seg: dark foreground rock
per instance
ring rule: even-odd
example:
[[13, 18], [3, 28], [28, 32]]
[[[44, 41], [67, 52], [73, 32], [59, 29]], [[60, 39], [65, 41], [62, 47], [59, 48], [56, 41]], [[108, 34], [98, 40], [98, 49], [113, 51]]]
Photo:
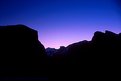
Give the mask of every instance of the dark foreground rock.
[[44, 46], [39, 42], [38, 37], [37, 31], [30, 28], [26, 26], [22, 25], [13, 25], [9, 26], [0, 26], [0, 77], [10, 77], [19, 76], [17, 77], [24, 76], [37, 76], [46, 76], [45, 71], [47, 71], [45, 64], [45, 60], [47, 56], [46, 55]]

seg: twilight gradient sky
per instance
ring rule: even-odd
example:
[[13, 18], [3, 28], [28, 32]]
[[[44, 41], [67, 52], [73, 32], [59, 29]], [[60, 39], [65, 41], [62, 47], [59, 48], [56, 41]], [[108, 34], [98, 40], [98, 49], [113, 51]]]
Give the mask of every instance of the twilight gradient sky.
[[92, 37], [94, 32], [98, 30], [98, 31], [102, 31], [109, 30], [114, 32], [117, 33], [121, 32], [121, 4], [117, 2], [121, 0], [0, 0], [0, 25], [6, 25], [23, 24], [33, 28], [34, 29], [38, 30], [39, 38], [39, 39], [46, 48], [48, 47], [59, 48], [59, 46], [66, 46], [72, 43], [84, 40], [91, 40]]

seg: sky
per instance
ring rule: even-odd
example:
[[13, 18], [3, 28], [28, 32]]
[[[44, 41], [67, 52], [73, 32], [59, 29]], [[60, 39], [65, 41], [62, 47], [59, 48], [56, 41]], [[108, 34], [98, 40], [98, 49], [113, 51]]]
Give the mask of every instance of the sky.
[[112, 31], [116, 33], [117, 33], [121, 32], [121, 1], [119, 0], [0, 0], [0, 25], [10, 25], [23, 24], [34, 29], [38, 31], [39, 39], [41, 43], [45, 46], [45, 48], [49, 47], [54, 48], [58, 48], [61, 46], [67, 46], [70, 44], [84, 40], [91, 40], [95, 31], [100, 31], [104, 32], [106, 30]]

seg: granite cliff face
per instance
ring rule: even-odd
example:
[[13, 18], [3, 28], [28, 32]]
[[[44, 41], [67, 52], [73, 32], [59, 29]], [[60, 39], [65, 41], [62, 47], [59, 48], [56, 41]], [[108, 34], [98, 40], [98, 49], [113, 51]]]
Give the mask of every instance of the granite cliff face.
[[30, 75], [34, 75], [39, 74], [38, 72], [44, 67], [43, 64], [45, 60], [46, 56], [45, 50], [44, 46], [40, 43], [38, 39], [38, 35], [37, 31], [30, 28], [26, 26], [22, 25], [11, 25], [9, 26], [0, 26], [0, 69], [1, 73], [0, 74], [5, 75], [13, 74], [14, 75], [20, 74], [21, 75], [25, 75], [29, 74]]

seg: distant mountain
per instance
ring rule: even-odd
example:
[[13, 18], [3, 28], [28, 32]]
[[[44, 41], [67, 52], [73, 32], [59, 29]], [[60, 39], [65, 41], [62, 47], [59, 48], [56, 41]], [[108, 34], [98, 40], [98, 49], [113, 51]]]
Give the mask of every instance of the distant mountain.
[[[100, 61], [102, 57], [105, 61], [110, 59], [111, 58], [117, 57], [118, 58], [117, 56], [121, 57], [120, 56], [121, 50], [120, 52], [121, 44], [121, 33], [117, 34], [114, 33], [110, 31], [106, 30], [104, 33], [99, 31], [97, 31], [93, 34], [95, 35], [93, 36], [91, 41], [84, 40], [84, 41], [79, 42], [71, 44], [66, 47], [61, 47], [52, 54], [54, 58], [59, 58], [61, 57], [63, 61], [63, 58], [67, 57], [64, 62], [66, 63], [66, 62], [68, 58], [70, 62], [71, 60], [74, 64], [74, 61], [76, 61], [75, 63], [79, 62], [80, 63], [82, 59], [87, 59], [87, 62], [90, 58], [91, 61], [94, 60], [94, 59], [99, 61], [100, 58]], [[114, 59], [117, 60], [119, 59]], [[108, 58], [109, 56], [110, 58]]]
[[[59, 54], [62, 55], [60, 54], [64, 55], [62, 54], [73, 55], [77, 55], [75, 54], [81, 55], [84, 51], [85, 53], [88, 52], [83, 50], [91, 50], [92, 52], [92, 49], [97, 49], [98, 48], [102, 49], [107, 48], [106, 52], [108, 49], [113, 49], [113, 50], [117, 48], [118, 49], [121, 45], [121, 34], [120, 33], [118, 34], [112, 33], [114, 32], [108, 31], [106, 29], [105, 33], [99, 31], [95, 32], [93, 37], [91, 41], [88, 41], [86, 40], [71, 44], [66, 47], [61, 47], [55, 51], [53, 55]], [[106, 50], [101, 50], [104, 51]]]
[[[58, 70], [59, 69], [65, 68], [63, 70], [58, 72], [62, 73], [64, 72], [63, 76], [69, 75], [71, 77], [75, 77], [72, 79], [80, 79], [80, 77], [82, 78], [89, 79], [104, 78], [102, 79], [107, 78], [114, 77], [118, 76], [119, 71], [121, 67], [120, 66], [119, 64], [121, 63], [121, 33], [117, 34], [113, 33], [114, 32], [108, 31], [106, 29], [105, 33], [99, 31], [95, 32], [93, 37], [91, 41], [87, 41], [85, 40], [80, 42], [74, 43], [66, 47], [58, 49], [58, 52], [55, 53], [57, 54], [53, 56], [52, 60], [53, 61], [51, 62], [55, 64], [52, 70], [57, 69], [56, 65], [58, 65]], [[70, 74], [67, 72], [71, 72]], [[82, 73], [81, 74], [81, 75], [78, 74]], [[56, 71], [55, 74], [57, 73]], [[64, 55], [65, 54], [67, 55]]]
[[50, 47], [46, 48], [46, 51], [47, 55], [52, 56], [57, 52], [57, 49], [53, 48], [48, 48]]
[[0, 26], [0, 77], [3, 76], [25, 76], [31, 75], [30, 76], [38, 75], [42, 74], [43, 75], [42, 71], [45, 71], [44, 63], [46, 58], [46, 54], [44, 46], [40, 43], [38, 39], [38, 35], [37, 31], [30, 28], [26, 26], [22, 25], [12, 25], [8, 26]]
[[59, 49], [51, 48], [46, 48], [46, 51], [47, 55], [51, 56], [55, 56], [58, 55], [56, 56], [61, 55], [65, 55], [66, 49], [66, 47], [62, 46], [61, 45]]

